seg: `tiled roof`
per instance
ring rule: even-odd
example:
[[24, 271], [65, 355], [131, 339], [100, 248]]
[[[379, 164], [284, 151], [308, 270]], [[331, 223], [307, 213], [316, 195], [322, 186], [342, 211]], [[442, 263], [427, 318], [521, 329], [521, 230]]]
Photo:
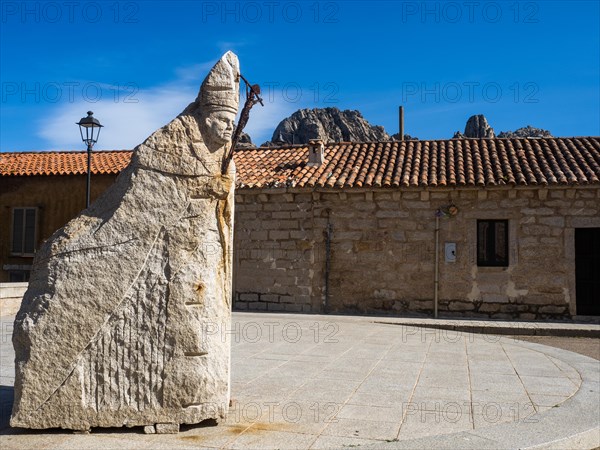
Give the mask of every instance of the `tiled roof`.
[[[0, 153], [0, 176], [53, 175], [71, 175], [87, 173], [87, 152], [21, 152], [17, 153]], [[120, 151], [93, 151], [91, 168], [93, 174], [117, 174], [129, 164], [132, 152], [128, 150]]]
[[[530, 185], [583, 185], [600, 183], [600, 137], [577, 138], [505, 139], [466, 139], [365, 143], [338, 143], [325, 145], [325, 163], [320, 167], [307, 167], [308, 146], [292, 146], [275, 148], [237, 149], [234, 156], [238, 173], [237, 186], [242, 188], [285, 187], [416, 187]], [[41, 153], [0, 153], [0, 176], [19, 175], [85, 174], [87, 161], [85, 152], [45, 152]], [[132, 151], [93, 152], [92, 173], [118, 174], [129, 162]]]
[[238, 149], [234, 155], [239, 176], [238, 186], [251, 188], [287, 186], [302, 187], [415, 187], [527, 185], [550, 185], [591, 184], [600, 182], [600, 137], [585, 137], [581, 138], [501, 139], [466, 139], [365, 143], [339, 143], [325, 145], [325, 163], [320, 167], [307, 167], [308, 146], [292, 146], [280, 148]]

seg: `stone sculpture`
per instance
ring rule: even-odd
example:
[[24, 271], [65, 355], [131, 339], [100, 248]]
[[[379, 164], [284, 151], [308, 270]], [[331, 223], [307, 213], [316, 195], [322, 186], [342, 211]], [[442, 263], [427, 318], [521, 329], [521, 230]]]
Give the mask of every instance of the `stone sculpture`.
[[239, 100], [239, 63], [235, 54], [228, 52], [219, 60], [203, 82], [197, 99], [170, 123], [154, 133], [136, 148], [130, 165], [99, 199], [45, 242], [36, 255], [29, 286], [15, 321], [13, 339], [16, 355], [15, 401], [10, 425], [29, 428], [59, 427], [83, 431], [95, 427], [146, 426], [146, 432], [176, 431], [181, 423], [193, 424], [208, 419], [224, 419], [229, 405], [230, 345], [227, 333], [217, 331], [230, 328], [231, 270], [234, 175], [233, 161], [224, 176], [220, 169], [229, 149]]

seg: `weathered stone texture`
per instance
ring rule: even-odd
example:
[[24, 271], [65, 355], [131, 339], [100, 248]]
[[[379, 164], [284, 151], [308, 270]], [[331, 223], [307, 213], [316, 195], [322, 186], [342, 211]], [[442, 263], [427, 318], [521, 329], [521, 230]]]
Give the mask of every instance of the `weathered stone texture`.
[[177, 432], [179, 424], [226, 417], [229, 399], [229, 341], [205, 332], [208, 326], [228, 326], [230, 319], [233, 192], [234, 171], [221, 175], [221, 163], [231, 142], [232, 126], [238, 103], [238, 64], [236, 55], [228, 52], [214, 67], [203, 84], [198, 98], [170, 123], [153, 134], [136, 149], [130, 165], [96, 202], [48, 239], [36, 255], [31, 280], [15, 322], [13, 340], [16, 356], [15, 401], [10, 425], [31, 428], [59, 427], [85, 431], [91, 427], [154, 426], [157, 433]]
[[[432, 190], [425, 201], [418, 191], [316, 192], [297, 191], [292, 202], [281, 194], [269, 194], [265, 190], [261, 200], [250, 190], [240, 190], [236, 226], [236, 288], [235, 307], [252, 310], [255, 305], [266, 303], [264, 309], [275, 308], [290, 310], [262, 297], [266, 294], [283, 295], [313, 312], [406, 313], [431, 313], [433, 305], [434, 249], [435, 209], [454, 202], [460, 210], [455, 217], [441, 220], [439, 311], [449, 315], [507, 317], [528, 319], [565, 317], [574, 312], [574, 257], [568, 250], [574, 245], [572, 234], [565, 232], [575, 226], [600, 226], [599, 188], [547, 189], [542, 201], [537, 189], [488, 189], [482, 197], [475, 189]], [[476, 219], [509, 219], [509, 267], [478, 267], [476, 253]], [[294, 211], [304, 216], [297, 229], [287, 229], [284, 216], [275, 215], [275, 211]], [[326, 237], [327, 222], [332, 228], [328, 292], [326, 297]], [[445, 242], [455, 242], [457, 246], [457, 262], [444, 262], [443, 248]], [[299, 286], [307, 289], [302, 295], [293, 293]], [[294, 245], [302, 244], [302, 252], [294, 251]], [[251, 301], [244, 296], [248, 293], [254, 295]], [[262, 230], [269, 230], [268, 234], [257, 234]]]

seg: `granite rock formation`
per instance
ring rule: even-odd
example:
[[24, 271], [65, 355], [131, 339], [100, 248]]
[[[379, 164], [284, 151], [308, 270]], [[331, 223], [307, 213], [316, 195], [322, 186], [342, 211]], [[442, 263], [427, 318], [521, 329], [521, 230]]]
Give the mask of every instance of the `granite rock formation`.
[[389, 141], [390, 137], [381, 126], [374, 126], [364, 119], [360, 112], [355, 110], [346, 110], [342, 111], [334, 107], [326, 108], [302, 109], [295, 112], [289, 117], [280, 122], [273, 134], [271, 141], [266, 142], [262, 146], [276, 146], [290, 144], [305, 144], [312, 139], [321, 139], [325, 142], [356, 142]]
[[242, 132], [237, 143], [236, 148], [256, 148], [256, 147], [253, 143], [251, 138], [249, 134]]
[[542, 137], [544, 138], [553, 137], [550, 131], [533, 127], [529, 125], [526, 126], [513, 131], [500, 132], [498, 135], [499, 138], [512, 138], [535, 137]]
[[94, 203], [45, 242], [36, 254], [30, 282], [14, 325], [13, 339], [16, 355], [15, 399], [10, 425], [29, 428], [58, 427], [84, 431], [94, 427], [142, 426], [161, 432], [176, 431], [181, 423], [193, 424], [208, 419], [224, 419], [229, 403], [230, 342], [223, 330], [229, 329], [231, 302], [231, 261], [234, 182], [234, 164], [224, 176], [220, 169], [230, 144], [239, 98], [239, 66], [237, 57], [229, 51], [219, 60], [203, 82], [198, 97], [179, 116], [137, 146], [130, 164], [107, 191]]
[[466, 124], [464, 134], [458, 131], [454, 134], [453, 139], [461, 138], [494, 138], [495, 134], [493, 128], [488, 124], [487, 120], [484, 115], [472, 115], [468, 120]]

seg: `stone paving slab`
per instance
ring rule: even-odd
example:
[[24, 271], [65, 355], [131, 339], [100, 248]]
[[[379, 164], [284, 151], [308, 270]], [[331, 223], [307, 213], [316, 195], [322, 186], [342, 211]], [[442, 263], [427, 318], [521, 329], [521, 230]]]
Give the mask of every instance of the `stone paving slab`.
[[[144, 435], [142, 429], [94, 429], [90, 435], [79, 435], [63, 430], [32, 431], [7, 428], [14, 380], [13, 355], [9, 334], [5, 331], [1, 336], [0, 409], [0, 445], [1, 449], [24, 448], [56, 449], [125, 448], [338, 448], [352, 446], [366, 448], [589, 448], [600, 445], [600, 361], [567, 351], [490, 334], [480, 334], [377, 323], [371, 318], [357, 317], [251, 313], [235, 313], [232, 329], [224, 330], [209, 327], [206, 332], [228, 334], [232, 337], [232, 396], [234, 400], [227, 421], [217, 426], [188, 426], [176, 435]], [[4, 331], [11, 328], [4, 318], [0, 323]]]

